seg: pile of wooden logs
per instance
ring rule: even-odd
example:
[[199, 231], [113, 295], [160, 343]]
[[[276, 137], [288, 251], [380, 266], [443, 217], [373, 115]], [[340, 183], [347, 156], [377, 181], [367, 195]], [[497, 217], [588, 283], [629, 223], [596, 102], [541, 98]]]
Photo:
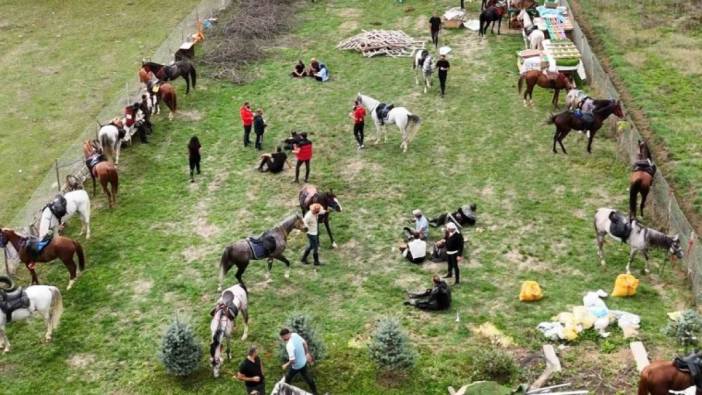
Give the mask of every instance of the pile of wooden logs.
[[400, 31], [373, 30], [371, 31], [364, 31], [357, 35], [342, 41], [337, 45], [337, 49], [348, 50], [355, 50], [362, 53], [366, 57], [371, 57], [379, 55], [385, 55], [393, 57], [410, 57], [418, 49], [422, 49], [426, 46], [424, 41], [415, 39]]

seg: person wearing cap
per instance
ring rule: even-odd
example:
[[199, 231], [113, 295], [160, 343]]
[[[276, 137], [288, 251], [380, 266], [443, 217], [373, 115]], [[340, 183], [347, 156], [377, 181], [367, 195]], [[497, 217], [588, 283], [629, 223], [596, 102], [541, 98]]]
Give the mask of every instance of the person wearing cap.
[[304, 224], [307, 229], [308, 245], [305, 250], [301, 259], [302, 264], [309, 264], [307, 258], [310, 252], [312, 252], [315, 267], [323, 264], [319, 260], [318, 251], [319, 247], [318, 224], [318, 216], [325, 213], [321, 205], [317, 203], [313, 203], [310, 207], [309, 211], [304, 215], [303, 220]]
[[405, 240], [412, 240], [415, 233], [420, 235], [420, 240], [428, 240], [429, 234], [429, 223], [427, 219], [419, 209], [415, 209], [412, 213], [415, 219], [415, 228], [416, 229], [412, 230], [407, 227], [404, 228], [405, 236]]
[[446, 225], [448, 236], [446, 239], [446, 249], [448, 268], [448, 274], [443, 278], [451, 278], [455, 272], [455, 284], [459, 284], [460, 280], [460, 275], [458, 263], [462, 260], [463, 249], [464, 247], [464, 242], [462, 234], [458, 230], [456, 224], [449, 222]]
[[427, 244], [426, 241], [422, 240], [419, 233], [414, 233], [413, 238], [409, 242], [404, 245], [400, 247], [400, 251], [403, 257], [405, 257], [408, 261], [412, 263], [419, 264], [424, 262], [426, 258], [426, 248]]
[[266, 394], [263, 368], [256, 346], [251, 346], [248, 351], [245, 359], [240, 364], [237, 372], [235, 378], [240, 381], [244, 382], [247, 394], [253, 394], [264, 395]]
[[447, 76], [450, 65], [447, 59], [445, 54], [441, 54], [439, 59], [436, 63], [436, 68], [438, 71], [438, 76], [440, 83], [441, 97], [444, 97], [446, 85]]
[[250, 145], [250, 140], [249, 138], [254, 119], [254, 115], [250, 107], [249, 102], [245, 102], [240, 109], [240, 116], [244, 130], [244, 146], [246, 147]]

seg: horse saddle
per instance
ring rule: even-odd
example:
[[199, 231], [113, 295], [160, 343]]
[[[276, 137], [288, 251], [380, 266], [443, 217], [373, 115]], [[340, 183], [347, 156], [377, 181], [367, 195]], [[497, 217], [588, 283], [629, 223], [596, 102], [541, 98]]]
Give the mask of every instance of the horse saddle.
[[214, 317], [214, 316], [218, 310], [222, 310], [225, 315], [231, 320], [235, 319], [238, 313], [238, 309], [233, 303], [233, 301], [226, 303], [221, 303], [216, 306], [209, 314]]
[[632, 230], [631, 226], [627, 220], [624, 216], [614, 211], [609, 214], [610, 223], [610, 227], [609, 232], [614, 236], [622, 240], [622, 242], [626, 242]]
[[684, 357], [676, 357], [673, 362], [673, 364], [676, 368], [682, 372], [688, 373], [693, 379], [697, 388], [702, 388], [702, 358], [700, 353], [696, 352]]
[[61, 219], [67, 214], [67, 201], [63, 195], [58, 194], [47, 206], [54, 216], [58, 219], [59, 223], [61, 223]]
[[0, 309], [5, 314], [7, 322], [10, 322], [14, 311], [20, 309], [27, 309], [30, 305], [30, 301], [25, 291], [20, 287], [9, 292], [0, 289]]
[[655, 176], [656, 170], [657, 170], [656, 165], [649, 160], [637, 160], [632, 167], [632, 171], [634, 172], [638, 171], [642, 171], [646, 172], [652, 176]]
[[249, 237], [246, 239], [253, 254], [255, 259], [262, 259], [268, 257], [274, 251], [276, 247], [276, 243], [274, 237], [264, 234], [258, 238], [253, 237]]
[[535, 25], [533, 25], [527, 28], [524, 28], [525, 35], [528, 37], [530, 34], [539, 29], [538, 28], [536, 25]]
[[101, 154], [100, 153], [96, 153], [92, 155], [85, 161], [85, 163], [89, 170], [91, 170], [91, 176], [93, 167], [97, 165], [99, 163], [105, 161], [105, 157]]
[[572, 112], [575, 117], [581, 121], [582, 125], [582, 130], [591, 130], [592, 127], [594, 123], [594, 118], [593, 114], [589, 112], [585, 112], [579, 109], [572, 111]]
[[379, 103], [376, 109], [376, 113], [377, 117], [381, 124], [382, 126], [386, 120], [387, 120], [389, 112], [394, 108], [394, 104]]
[[34, 260], [38, 259], [45, 248], [50, 244], [53, 239], [53, 232], [49, 231], [42, 239], [35, 237], [31, 237], [27, 239], [26, 244], [26, 250], [30, 257]]

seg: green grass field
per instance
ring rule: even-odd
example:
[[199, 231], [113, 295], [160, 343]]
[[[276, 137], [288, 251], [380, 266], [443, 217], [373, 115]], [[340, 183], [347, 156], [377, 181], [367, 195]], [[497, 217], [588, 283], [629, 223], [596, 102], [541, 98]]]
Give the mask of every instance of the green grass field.
[[688, 205], [688, 211], [699, 219], [702, 212], [702, 193], [699, 187], [702, 177], [702, 158], [700, 154], [700, 127], [702, 120], [697, 109], [702, 90], [698, 80], [702, 74], [702, 33], [699, 8], [694, 2], [669, 0], [652, 2], [610, 2], [598, 0], [577, 0], [612, 67], [633, 99], [634, 109], [641, 111], [649, 123], [654, 143], [660, 154], [665, 154], [666, 158], [663, 168], [667, 177], [673, 181], [677, 195]]
[[0, 2], [0, 32], [3, 37], [0, 47], [0, 67], [3, 71], [3, 93], [0, 97], [0, 116], [2, 144], [0, 148], [0, 177], [5, 187], [0, 188], [0, 223], [6, 224], [25, 202], [53, 165], [54, 159], [60, 156], [89, 125], [94, 125], [96, 116], [129, 81], [132, 85], [137, 82], [134, 76], [142, 58], [151, 54], [172, 29], [199, 2], [195, 0], [177, 0], [168, 2], [167, 11], [160, 9], [156, 1], [107, 2], [94, 0], [78, 1], [9, 1]]
[[[85, 244], [89, 268], [71, 291], [65, 291], [67, 273], [60, 263], [38, 267], [42, 281], [64, 289], [65, 315], [51, 345], [41, 344], [42, 322], [14, 323], [8, 329], [14, 352], [0, 357], [1, 391], [16, 394], [43, 391], [55, 393], [243, 393], [243, 385], [229, 378], [250, 342], [259, 345], [270, 384], [283, 375], [275, 356], [278, 329], [291, 311], [307, 312], [314, 318], [328, 348], [328, 358], [313, 368], [320, 391], [336, 394], [445, 394], [447, 385], [458, 386], [482, 378], [474, 361], [490, 342], [471, 333], [470, 326], [491, 322], [515, 341], [508, 351], [524, 367], [511, 384], [534, 379], [544, 366], [538, 361], [543, 340], [534, 326], [579, 303], [587, 290], [611, 290], [616, 276], [623, 271], [629, 250], [610, 241], [606, 247], [609, 267], [601, 268], [596, 257], [591, 215], [601, 206], [626, 207], [628, 167], [617, 158], [614, 142], [598, 134], [591, 156], [585, 153], [585, 138], [574, 133], [566, 141], [570, 156], [551, 154], [552, 128], [543, 123], [549, 111], [550, 92], [535, 91], [536, 108], [524, 109], [517, 93], [514, 54], [522, 44], [520, 36], [491, 36], [480, 42], [476, 33], [465, 30], [445, 32], [441, 44], [453, 47], [447, 97], [439, 98], [437, 85], [425, 96], [415, 85], [408, 58], [368, 58], [334, 49], [339, 40], [368, 28], [398, 29], [428, 39], [426, 23], [433, 6], [417, 1], [380, 7], [369, 1], [329, 1], [309, 6], [298, 15], [298, 26], [291, 35], [271, 45], [270, 58], [253, 68], [258, 79], [240, 87], [203, 78], [194, 94], [180, 101], [183, 113], [172, 122], [160, 115], [151, 143], [124, 150], [118, 208], [108, 211], [103, 196], [94, 199], [93, 238]], [[297, 190], [290, 170], [277, 177], [256, 172], [257, 152], [242, 147], [238, 108], [245, 99], [265, 109], [269, 126], [263, 148], [270, 150], [293, 129], [309, 130], [315, 145], [311, 183], [336, 192], [345, 209], [331, 218], [340, 248], [332, 250], [323, 234], [321, 256], [326, 265], [317, 272], [297, 262], [306, 242], [303, 234], [293, 234], [287, 255], [294, 262], [290, 280], [283, 278], [283, 265], [275, 264], [271, 283], [265, 283], [265, 264], [255, 261], [246, 272], [252, 315], [249, 342], [233, 341], [236, 361], [226, 365], [221, 379], [213, 380], [204, 356], [199, 372], [184, 380], [168, 377], [156, 357], [162, 333], [175, 314], [191, 322], [204, 347], [209, 337], [209, 311], [217, 295], [216, 266], [225, 244], [263, 231], [297, 209]], [[426, 288], [432, 273], [444, 273], [444, 264], [408, 265], [394, 250], [413, 207], [434, 215], [470, 202], [478, 203], [479, 224], [465, 232], [471, 259], [462, 265], [462, 284], [453, 290], [454, 307], [444, 314], [428, 314], [402, 306], [405, 291]], [[614, 323], [608, 340], [586, 335], [560, 352], [565, 371], [553, 380], [569, 381], [598, 393], [632, 393], [637, 377], [627, 343]], [[663, 270], [642, 278], [637, 297], [607, 300], [608, 307], [642, 315], [641, 337], [653, 357], [670, 358], [676, 346], [661, 334], [667, 312], [686, 307], [691, 299], [684, 273], [665, 264]], [[422, 117], [422, 126], [407, 154], [400, 153], [398, 132], [390, 131], [388, 143], [357, 152], [347, 114], [358, 91], [398, 105], [404, 105]], [[419, 352], [418, 366], [403, 379], [390, 383], [379, 378], [364, 346], [378, 317], [398, 315]], [[333, 81], [324, 84], [287, 77], [293, 62], [315, 56], [330, 66]], [[203, 174], [195, 184], [188, 183], [186, 145], [193, 133], [203, 142]], [[545, 288], [546, 299], [531, 305], [517, 301], [521, 281], [535, 279]], [[67, 231], [72, 236], [79, 232], [75, 219]], [[440, 0], [433, 5], [442, 9], [454, 3]], [[28, 282], [25, 268], [18, 269], [22, 282]], [[663, 254], [655, 253], [652, 260], [663, 264]], [[644, 263], [636, 261], [635, 275]]]

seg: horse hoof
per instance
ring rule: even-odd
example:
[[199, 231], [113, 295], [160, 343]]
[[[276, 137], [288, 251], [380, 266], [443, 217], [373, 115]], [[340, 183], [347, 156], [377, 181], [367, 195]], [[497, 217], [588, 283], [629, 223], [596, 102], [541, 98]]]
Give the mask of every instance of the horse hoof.
[[289, 279], [290, 275], [289, 276], [289, 272], [286, 272], [284, 276], [286, 279]]
[[333, 242], [332, 244], [332, 248], [337, 248], [338, 246], [336, 242]]
[[248, 335], [244, 334], [246, 335], [244, 335], [241, 337], [241, 341], [245, 341], [247, 339]]
[[67, 290], [70, 290], [73, 286], [75, 282], [75, 280], [70, 280], [72, 281], [69, 281], [67, 288]]
[[643, 272], [645, 275], [649, 275], [650, 274], [650, 270], [646, 268], [646, 270], [645, 268]]
[[602, 267], [606, 266], [606, 262], [603, 260], [600, 261]]

